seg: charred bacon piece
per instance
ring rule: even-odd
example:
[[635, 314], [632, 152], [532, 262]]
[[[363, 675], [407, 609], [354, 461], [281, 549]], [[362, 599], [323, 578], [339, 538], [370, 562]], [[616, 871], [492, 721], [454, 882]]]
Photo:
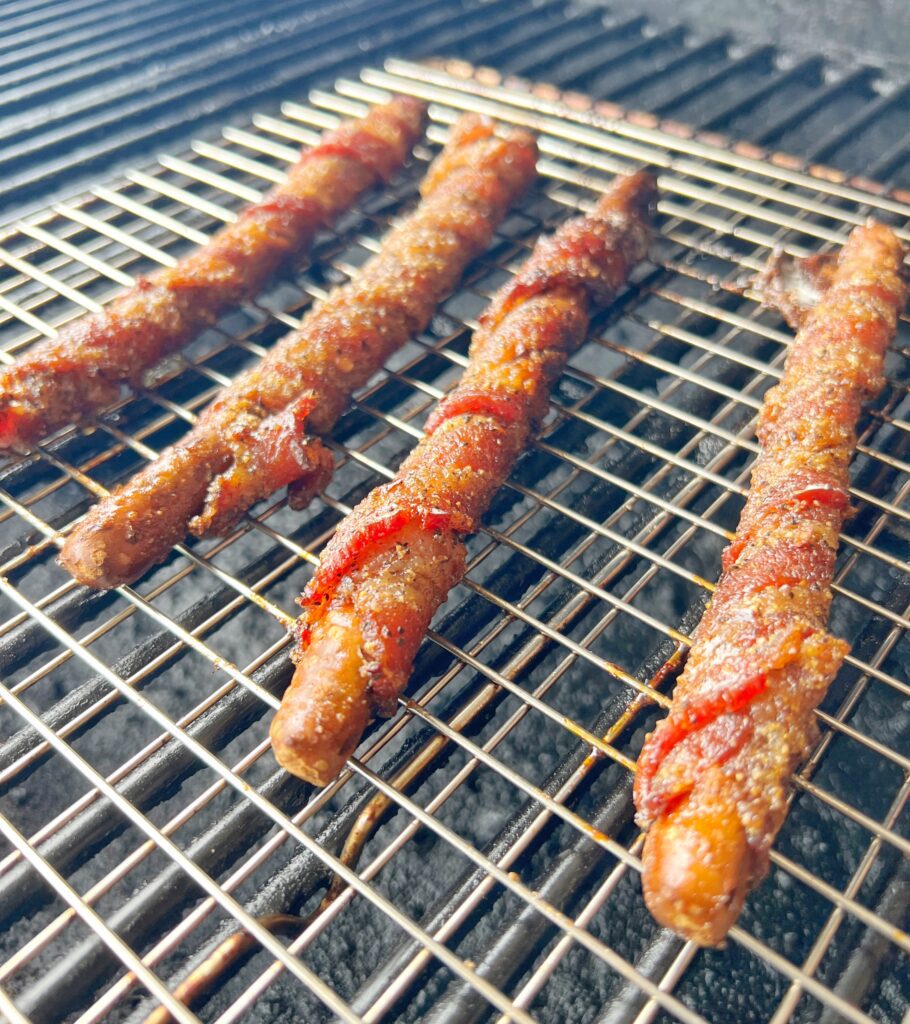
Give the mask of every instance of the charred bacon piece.
[[227, 532], [251, 505], [287, 485], [292, 506], [302, 508], [327, 480], [334, 468], [330, 454], [317, 436], [329, 432], [345, 408], [353, 391], [366, 383], [394, 350], [427, 325], [438, 302], [453, 288], [465, 267], [489, 245], [497, 224], [534, 177], [537, 151], [533, 136], [518, 130], [497, 138], [492, 121], [467, 115], [454, 126], [450, 140], [427, 174], [419, 207], [385, 238], [379, 253], [368, 261], [353, 282], [336, 289], [307, 316], [302, 327], [281, 340], [262, 361], [244, 373], [207, 408], [187, 436], [90, 511], [64, 544], [59, 561], [83, 584], [105, 588], [132, 581], [157, 562], [189, 531], [198, 536]]
[[438, 406], [426, 424], [426, 436], [401, 467], [394, 481], [371, 492], [339, 526], [301, 600], [296, 673], [270, 730], [275, 756], [288, 771], [317, 784], [325, 784], [338, 773], [373, 715], [391, 715], [410, 674], [413, 659], [434, 612], [465, 572], [464, 534], [475, 531], [495, 492], [504, 482], [547, 408], [550, 388], [586, 334], [592, 309], [610, 303], [648, 247], [650, 207], [657, 191], [652, 177], [643, 172], [618, 180], [589, 216], [568, 221], [553, 237], [541, 241], [514, 280], [498, 293], [473, 338], [468, 366], [460, 384]]
[[854, 230], [835, 262], [813, 258], [801, 269], [776, 259], [761, 281], [765, 297], [800, 327], [788, 354], [781, 382], [768, 392], [757, 424], [761, 450], [752, 471], [751, 487], [734, 540], [723, 554], [723, 575], [699, 625], [668, 715], [649, 736], [639, 757], [635, 791], [639, 823], [649, 828], [644, 849], [643, 887], [647, 904], [658, 921], [703, 945], [720, 944], [740, 912], [745, 895], [766, 875], [771, 845], [785, 818], [788, 777], [816, 739], [815, 711], [848, 651], [848, 644], [826, 632], [839, 532], [848, 513], [848, 474], [862, 402], [881, 390], [884, 354], [893, 337], [907, 291], [900, 272], [905, 251], [890, 228], [871, 222]]
[[372, 108], [362, 120], [346, 122], [324, 135], [319, 145], [303, 153], [285, 182], [242, 211], [236, 221], [222, 228], [211, 240], [182, 259], [173, 267], [156, 271], [113, 300], [103, 311], [83, 317], [62, 329], [58, 336], [33, 346], [16, 363], [0, 372], [0, 451], [23, 451], [59, 427], [81, 420], [118, 398], [123, 384], [139, 385], [143, 372], [188, 343], [230, 307], [254, 296], [285, 261], [307, 249], [319, 229], [332, 223], [370, 186], [389, 179], [404, 163], [423, 130], [426, 106], [410, 97], [398, 97], [386, 104]]

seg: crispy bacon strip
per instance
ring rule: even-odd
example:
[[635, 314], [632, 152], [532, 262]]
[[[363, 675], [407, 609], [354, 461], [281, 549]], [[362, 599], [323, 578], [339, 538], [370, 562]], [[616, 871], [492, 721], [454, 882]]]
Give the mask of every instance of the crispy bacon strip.
[[332, 428], [354, 391], [371, 377], [393, 351], [427, 325], [438, 302], [452, 289], [467, 264], [489, 245], [496, 225], [534, 177], [537, 150], [533, 137], [519, 130], [497, 138], [489, 120], [467, 115], [455, 126], [448, 144], [430, 169], [422, 187], [423, 202], [384, 241], [380, 252], [369, 260], [355, 280], [338, 289], [308, 315], [301, 329], [283, 338], [261, 362], [244, 373], [207, 408], [187, 436], [90, 511], [64, 544], [59, 561], [83, 584], [104, 588], [132, 581], [163, 558], [188, 529], [198, 536], [226, 532], [251, 505], [287, 485], [293, 507], [303, 507], [328, 479], [334, 463], [318, 437]]
[[862, 402], [881, 390], [884, 352], [892, 340], [907, 291], [901, 276], [904, 247], [887, 227], [871, 222], [854, 230], [835, 263], [813, 259], [797, 271], [777, 261], [763, 281], [765, 295], [800, 327], [779, 384], [768, 393], [757, 425], [761, 451], [753, 469], [750, 492], [734, 539], [723, 555], [723, 573], [711, 603], [699, 625], [668, 715], [647, 739], [638, 762], [635, 791], [639, 822], [649, 828], [644, 851], [643, 888], [649, 909], [660, 922], [705, 946], [721, 943], [741, 910], [745, 895], [767, 872], [770, 846], [786, 815], [787, 778], [817, 737], [814, 712], [843, 661], [849, 645], [826, 632], [838, 538], [848, 507], [849, 466]]
[[57, 337], [31, 347], [18, 362], [0, 372], [0, 451], [23, 451], [56, 429], [82, 419], [118, 398], [122, 384], [139, 385], [143, 372], [188, 343], [230, 307], [257, 294], [282, 263], [307, 249], [319, 229], [335, 221], [370, 185], [387, 180], [404, 163], [423, 130], [425, 105], [410, 97], [398, 97], [386, 104], [372, 108], [362, 120], [346, 122], [324, 135], [319, 145], [302, 154], [285, 182], [242, 211], [238, 218], [176, 264], [143, 278], [99, 313], [85, 316], [64, 328]]
[[542, 240], [515, 279], [496, 296], [472, 342], [469, 365], [459, 386], [439, 404], [426, 425], [426, 435], [390, 483], [374, 490], [339, 526], [302, 598], [296, 673], [270, 730], [278, 761], [292, 773], [320, 785], [337, 775], [373, 715], [392, 715], [430, 620], [466, 567], [463, 535], [475, 531], [496, 490], [502, 485], [546, 410], [550, 388], [587, 332], [591, 308], [611, 302], [647, 249], [649, 210], [656, 193], [653, 177], [643, 172], [618, 180], [589, 216], [570, 221], [549, 239]]

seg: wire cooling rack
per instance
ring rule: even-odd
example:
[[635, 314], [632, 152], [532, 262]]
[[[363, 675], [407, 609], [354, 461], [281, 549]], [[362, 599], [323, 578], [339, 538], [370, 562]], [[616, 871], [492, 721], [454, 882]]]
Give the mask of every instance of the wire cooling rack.
[[[412, 167], [323, 238], [310, 265], [220, 324], [87, 428], [67, 431], [0, 470], [0, 697], [0, 916], [3, 920], [0, 1010], [12, 1019], [257, 1019], [602, 1021], [897, 1020], [906, 1004], [908, 797], [908, 418], [906, 330], [889, 356], [887, 388], [863, 421], [854, 470], [855, 515], [842, 538], [832, 622], [854, 649], [819, 713], [823, 738], [795, 780], [793, 810], [774, 850], [770, 879], [753, 896], [725, 951], [701, 952], [654, 925], [643, 907], [637, 876], [641, 838], [631, 819], [629, 783], [643, 734], [667, 705], [674, 667], [703, 606], [746, 492], [761, 395], [779, 376], [790, 334], [742, 288], [777, 245], [798, 256], [836, 246], [870, 214], [889, 221], [907, 240], [910, 208], [896, 197], [770, 159], [758, 150], [712, 146], [676, 125], [660, 125], [462, 66], [419, 66], [397, 61], [283, 107], [6, 229], [0, 237], [0, 312], [7, 360], [157, 265], [168, 264], [262, 194], [321, 131], [395, 90], [431, 101], [431, 127]], [[275, 769], [266, 728], [290, 674], [287, 631], [299, 593], [338, 519], [371, 487], [388, 478], [419, 436], [425, 416], [463, 369], [470, 332], [490, 295], [525, 256], [539, 234], [588, 206], [616, 173], [645, 163], [660, 169], [659, 240], [612, 311], [601, 317], [554, 392], [551, 417], [471, 543], [469, 572], [435, 622], [398, 717], [373, 728], [338, 781], [318, 792]], [[461, 110], [478, 110], [540, 133], [542, 179], [434, 319], [359, 396], [333, 436], [338, 470], [326, 493], [302, 516], [276, 497], [218, 542], [188, 542], [141, 582], [105, 596], [80, 589], [53, 561], [61, 540], [94, 500], [183, 432], [212, 395], [375, 251], [390, 222], [411, 204], [425, 164]]]

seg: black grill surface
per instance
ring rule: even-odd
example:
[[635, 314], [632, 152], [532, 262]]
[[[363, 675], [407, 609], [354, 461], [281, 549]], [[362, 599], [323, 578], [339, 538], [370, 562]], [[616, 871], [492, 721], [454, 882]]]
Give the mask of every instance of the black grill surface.
[[316, 0], [309, 2], [226, 0], [211, 10], [186, 1], [61, 0], [54, 3], [7, 3], [0, 49], [0, 215], [8, 217], [78, 189], [100, 173], [110, 173], [178, 140], [213, 132], [229, 120], [305, 94], [312, 85], [330, 85], [337, 75], [389, 56], [453, 56], [639, 109], [898, 184], [910, 184], [910, 138], [907, 82], [867, 65], [831, 67], [820, 57], [792, 56], [760, 43], [743, 44], [701, 21], [695, 46], [685, 25], [653, 24], [632, 9], [552, 0]]

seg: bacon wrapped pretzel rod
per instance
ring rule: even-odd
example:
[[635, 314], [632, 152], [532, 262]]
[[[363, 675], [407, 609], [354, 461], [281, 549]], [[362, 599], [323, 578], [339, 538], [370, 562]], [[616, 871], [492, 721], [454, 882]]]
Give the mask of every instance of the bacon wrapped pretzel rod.
[[472, 341], [469, 364], [459, 385], [438, 405], [426, 424], [426, 436], [403, 464], [394, 480], [372, 491], [339, 526], [303, 596], [295, 675], [270, 730], [275, 756], [287, 770], [314, 783], [325, 784], [338, 773], [373, 715], [392, 715], [432, 615], [465, 572], [464, 534], [475, 531], [496, 490], [502, 485], [545, 412], [550, 388], [587, 332], [591, 309], [611, 302], [634, 265], [645, 256], [649, 235], [649, 210], [656, 193], [652, 176], [642, 172], [617, 181], [588, 217], [571, 220], [552, 237], [541, 241], [515, 279], [498, 293]]
[[422, 200], [417, 209], [386, 237], [378, 254], [371, 258], [353, 281], [335, 290], [307, 316], [301, 328], [282, 339], [262, 361], [241, 375], [208, 406], [187, 436], [91, 510], [63, 545], [60, 563], [85, 585], [104, 588], [131, 581], [162, 558], [189, 530], [198, 537], [227, 531], [251, 505], [287, 485], [293, 507], [303, 507], [327, 481], [333, 466], [331, 454], [317, 437], [332, 429], [354, 390], [366, 383], [393, 351], [427, 325], [438, 302], [452, 289], [467, 264], [489, 245], [496, 225], [534, 177], [537, 151], [533, 136], [518, 130], [497, 138], [489, 120], [467, 115], [454, 126], [449, 142], [422, 182]]
[[[722, 556], [723, 572], [712, 601], [698, 627], [668, 715], [649, 736], [640, 755], [634, 791], [640, 824], [649, 828], [644, 849], [643, 889], [650, 911], [662, 923], [703, 945], [720, 944], [739, 913], [745, 896], [767, 873], [770, 846], [786, 815], [787, 778], [817, 737], [814, 712], [848, 652], [848, 644], [826, 632], [839, 532], [848, 513], [849, 466], [862, 402], [882, 388], [883, 359], [907, 295], [901, 273], [904, 249], [890, 229], [873, 222], [855, 229], [835, 262], [814, 259], [782, 276], [780, 264], [765, 278], [766, 294], [800, 326], [779, 384], [768, 392], [757, 426], [761, 448], [735, 538]], [[807, 313], [803, 294], [808, 290], [816, 304]]]
[[386, 104], [372, 108], [362, 120], [345, 122], [300, 157], [285, 182], [242, 211], [237, 220], [221, 229], [211, 240], [170, 267], [156, 271], [113, 300], [103, 311], [83, 317], [62, 329], [58, 336], [33, 346], [16, 363], [0, 371], [0, 451], [24, 451], [57, 428], [78, 421], [115, 400], [123, 384], [138, 385], [144, 371], [187, 344], [229, 307], [255, 295], [285, 260], [307, 249], [319, 229], [333, 222], [370, 186], [389, 179], [404, 163], [423, 130], [426, 107], [410, 97], [398, 97]]

